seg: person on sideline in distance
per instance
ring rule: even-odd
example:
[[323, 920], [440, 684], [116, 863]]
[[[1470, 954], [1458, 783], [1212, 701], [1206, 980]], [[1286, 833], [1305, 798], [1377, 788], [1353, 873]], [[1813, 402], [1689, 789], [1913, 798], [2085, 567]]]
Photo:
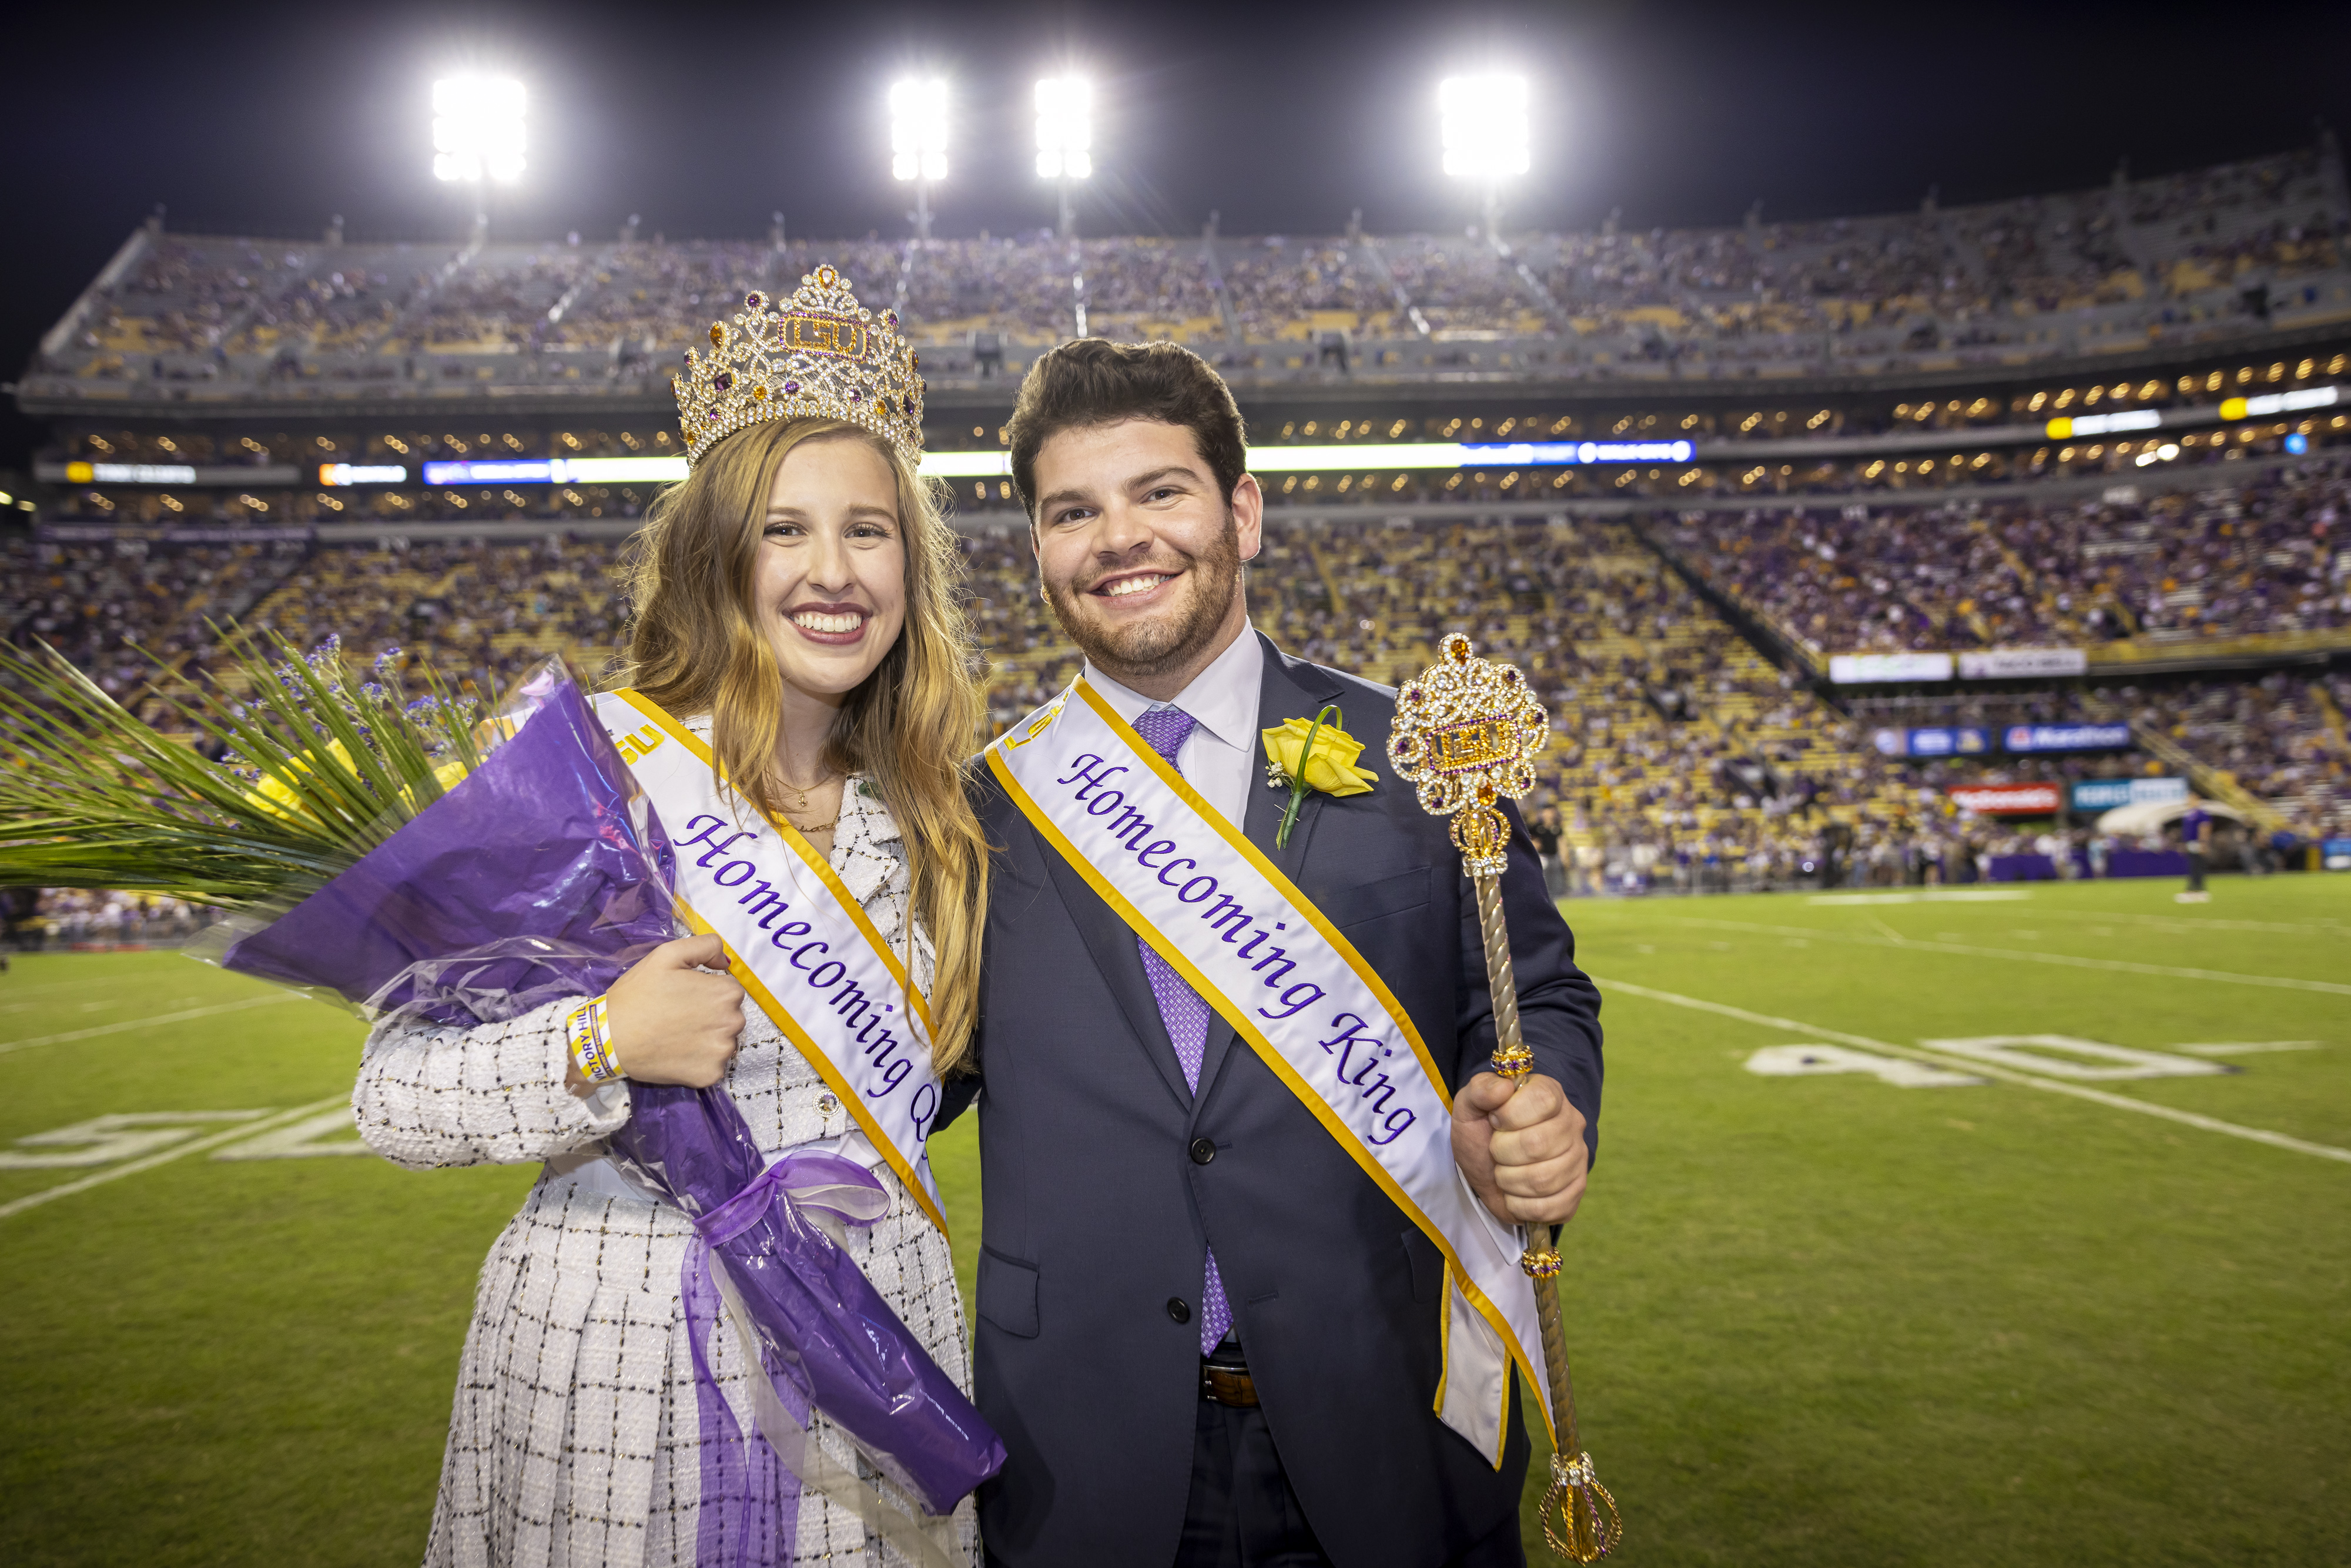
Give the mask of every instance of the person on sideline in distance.
[[[1460, 1227], [1495, 1231], [1515, 1269], [1515, 1226], [1566, 1221], [1582, 1198], [1601, 1094], [1599, 1004], [1516, 813], [1504, 888], [1523, 1027], [1537, 1069], [1520, 1088], [1484, 1070], [1496, 1041], [1475, 904], [1447, 830], [1384, 765], [1393, 692], [1290, 657], [1249, 627], [1244, 564], [1259, 551], [1263, 497], [1245, 470], [1242, 423], [1226, 385], [1198, 357], [1175, 345], [1077, 340], [1043, 355], [1026, 378], [1009, 429], [1013, 479], [1029, 513], [1044, 599], [1087, 658], [1080, 683], [992, 745], [973, 785], [995, 855], [974, 1076], [950, 1083], [946, 1116], [977, 1098], [986, 1208], [976, 1308], [976, 1399], [1011, 1456], [979, 1496], [989, 1561], [1019, 1568], [1179, 1564], [1520, 1564], [1518, 1508], [1528, 1450], [1507, 1360], [1472, 1379], [1482, 1326], [1465, 1327], [1442, 1249], [1372, 1175], [1386, 1142], [1412, 1131], [1411, 1095], [1428, 1092], [1437, 1171]], [[1308, 795], [1285, 843], [1261, 734], [1333, 705], [1366, 748], [1368, 788]], [[1310, 1069], [1349, 1056], [1330, 1101], [1277, 1073], [1264, 1054], [1271, 1041], [1302, 1044]], [[1316, 997], [1363, 974], [1373, 970], [1400, 1017], [1330, 1016]], [[1201, 935], [1142, 936], [1153, 900], [1177, 900]], [[1226, 961], [1268, 989], [1204, 996]], [[1441, 1084], [1401, 1044], [1416, 1033]]]

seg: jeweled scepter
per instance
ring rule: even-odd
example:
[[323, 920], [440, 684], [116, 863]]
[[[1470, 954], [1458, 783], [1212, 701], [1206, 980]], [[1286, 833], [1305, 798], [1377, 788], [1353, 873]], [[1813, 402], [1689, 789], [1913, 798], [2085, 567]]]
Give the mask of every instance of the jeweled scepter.
[[[1442, 640], [1439, 661], [1402, 688], [1387, 751], [1400, 777], [1416, 785], [1420, 804], [1432, 814], [1451, 817], [1450, 835], [1475, 888], [1497, 1035], [1492, 1070], [1516, 1083], [1531, 1072], [1533, 1058], [1521, 1035], [1511, 956], [1499, 881], [1507, 865], [1509, 824], [1497, 801], [1523, 796], [1534, 787], [1532, 758], [1548, 739], [1548, 716], [1517, 668], [1476, 658], [1468, 637], [1455, 632]], [[1586, 1564], [1608, 1554], [1622, 1540], [1622, 1520], [1581, 1444], [1559, 1310], [1557, 1277], [1562, 1265], [1553, 1232], [1531, 1244], [1521, 1227], [1522, 1267], [1533, 1287], [1557, 1440], [1541, 1511], [1545, 1540], [1557, 1554]]]

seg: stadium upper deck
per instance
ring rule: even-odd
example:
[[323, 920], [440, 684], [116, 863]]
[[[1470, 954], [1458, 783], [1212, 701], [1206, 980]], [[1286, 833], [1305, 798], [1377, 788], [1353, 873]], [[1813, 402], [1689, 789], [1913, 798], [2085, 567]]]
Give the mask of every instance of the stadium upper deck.
[[28, 412], [63, 415], [105, 409], [496, 403], [520, 409], [623, 409], [657, 402], [678, 349], [749, 289], [788, 286], [820, 261], [839, 266], [870, 304], [894, 304], [925, 348], [925, 368], [942, 408], [990, 406], [1040, 348], [1079, 333], [1186, 341], [1246, 386], [1569, 385], [1773, 380], [1795, 385], [1917, 381], [2087, 360], [2117, 366], [2219, 345], [2292, 347], [2351, 319], [2351, 199], [2332, 135], [2316, 147], [2242, 163], [2049, 196], [1887, 216], [1704, 230], [1520, 235], [1496, 240], [1423, 235], [1057, 240], [1047, 235], [941, 241], [665, 241], [659, 236], [534, 244], [338, 244], [137, 232], [48, 335], [19, 384]]
[[[206, 612], [241, 613], [263, 581], [326, 581], [344, 553], [615, 544], [664, 476], [580, 476], [576, 460], [676, 457], [667, 369], [681, 343], [753, 287], [774, 288], [823, 260], [843, 267], [869, 302], [896, 304], [925, 343], [932, 451], [996, 458], [1019, 373], [1040, 346], [1086, 330], [1190, 341], [1232, 377], [1278, 513], [1339, 540], [1357, 530], [1535, 518], [1623, 531], [1678, 609], [1701, 599], [1794, 680], [1827, 691], [1840, 655], [2059, 644], [2097, 682], [2342, 663], [2351, 645], [2351, 205], [2332, 141], [2296, 154], [2085, 193], [1888, 217], [1678, 233], [1513, 235], [1508, 249], [1438, 236], [961, 241], [389, 246], [193, 239], [143, 228], [51, 333], [17, 394], [52, 433], [40, 462], [39, 560], [138, 559], [189, 588]], [[0, 611], [17, 633], [79, 632], [75, 655], [102, 665], [126, 630], [68, 580]], [[1568, 464], [1533, 454], [1478, 465], [1418, 460], [1453, 443], [1687, 442], [1672, 458]], [[1018, 515], [1001, 473], [968, 467], [953, 483], [974, 546]], [[178, 617], [166, 639], [203, 641]]]

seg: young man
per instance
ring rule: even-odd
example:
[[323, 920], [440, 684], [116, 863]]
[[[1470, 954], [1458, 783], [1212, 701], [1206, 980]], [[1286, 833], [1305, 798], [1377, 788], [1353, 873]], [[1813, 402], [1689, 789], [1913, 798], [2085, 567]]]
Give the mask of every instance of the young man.
[[[1446, 831], [1384, 762], [1393, 692], [1285, 655], [1249, 626], [1243, 563], [1259, 553], [1262, 507], [1229, 392], [1203, 361], [1178, 347], [1077, 341], [1051, 351], [1029, 371], [1010, 428], [1014, 480], [1030, 513], [1043, 595], [1088, 660], [1081, 682], [991, 746], [976, 788], [996, 855], [977, 1054], [981, 1076], [951, 1088], [941, 1124], [977, 1096], [986, 1206], [975, 1327], [977, 1400], [1011, 1453], [980, 1502], [989, 1559], [1008, 1565], [1521, 1563], [1516, 1513], [1528, 1452], [1519, 1405], [1541, 1391], [1508, 1303], [1530, 1303], [1512, 1227], [1564, 1222], [1581, 1199], [1602, 1086], [1597, 998], [1520, 831], [1503, 879], [1522, 1029], [1537, 1069], [1518, 1089], [1486, 1070], [1495, 1039], [1475, 903]], [[1337, 703], [1372, 781], [1363, 793], [1309, 795], [1284, 844], [1259, 732]]]

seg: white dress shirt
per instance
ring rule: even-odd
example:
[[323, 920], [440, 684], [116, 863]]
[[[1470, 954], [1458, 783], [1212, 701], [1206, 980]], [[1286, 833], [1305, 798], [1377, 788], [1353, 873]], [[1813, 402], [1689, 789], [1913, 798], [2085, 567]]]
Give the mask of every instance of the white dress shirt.
[[1123, 721], [1132, 725], [1144, 710], [1179, 707], [1197, 722], [1176, 756], [1177, 768], [1193, 788], [1238, 829], [1243, 824], [1250, 785], [1263, 778], [1259, 716], [1264, 650], [1254, 629], [1248, 627], [1170, 703], [1150, 700], [1108, 677], [1088, 660], [1084, 675]]

